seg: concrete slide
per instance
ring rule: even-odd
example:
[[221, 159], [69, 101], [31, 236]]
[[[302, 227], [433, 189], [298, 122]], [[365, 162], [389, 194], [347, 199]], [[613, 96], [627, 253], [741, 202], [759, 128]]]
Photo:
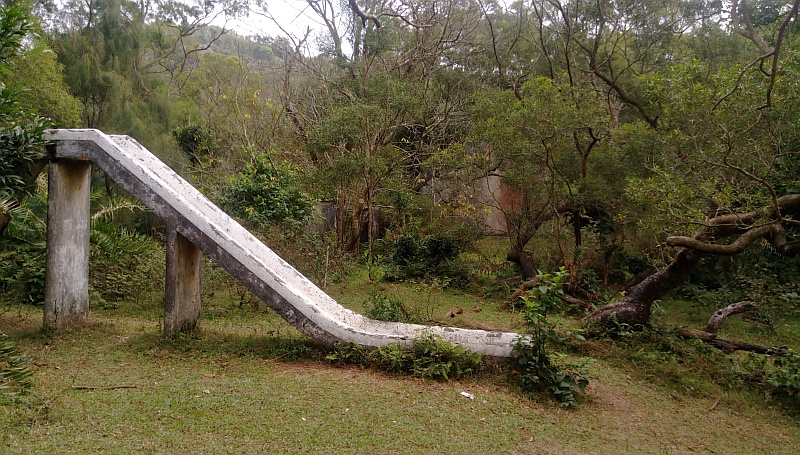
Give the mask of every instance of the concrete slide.
[[168, 229], [174, 229], [217, 262], [251, 291], [302, 333], [327, 346], [342, 340], [370, 347], [375, 347], [395, 343], [409, 345], [424, 331], [441, 336], [444, 340], [463, 346], [471, 351], [494, 357], [510, 357], [518, 334], [433, 326], [376, 321], [344, 308], [291, 266], [140, 144], [130, 137], [106, 135], [97, 130], [51, 130], [46, 138], [54, 143], [54, 159], [73, 159], [90, 160], [129, 193], [166, 221]]

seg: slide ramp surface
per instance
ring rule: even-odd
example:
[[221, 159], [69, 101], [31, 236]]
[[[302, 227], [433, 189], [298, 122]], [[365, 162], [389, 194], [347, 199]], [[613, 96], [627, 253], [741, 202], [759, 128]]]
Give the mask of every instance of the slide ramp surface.
[[193, 243], [302, 333], [323, 344], [330, 345], [340, 341], [351, 342], [368, 347], [376, 347], [394, 343], [409, 345], [424, 332], [434, 334], [449, 342], [460, 345], [471, 351], [494, 357], [510, 357], [518, 334], [435, 326], [376, 321], [343, 307], [276, 254], [237, 222], [225, 213], [179, 175], [129, 136], [107, 135], [97, 130], [49, 130], [47, 139], [54, 142], [54, 159], [70, 159], [91, 160], [126, 191], [138, 199], [166, 222], [168, 229], [173, 229]]

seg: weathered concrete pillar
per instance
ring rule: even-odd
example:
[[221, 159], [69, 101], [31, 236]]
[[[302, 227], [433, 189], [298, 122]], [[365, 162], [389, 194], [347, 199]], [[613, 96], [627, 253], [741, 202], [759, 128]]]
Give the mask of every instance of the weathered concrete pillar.
[[51, 329], [60, 329], [83, 323], [87, 320], [89, 312], [88, 283], [91, 163], [83, 160], [59, 160], [49, 164], [46, 273], [45, 284], [44, 327]]
[[164, 336], [169, 338], [174, 337], [181, 333], [191, 333], [196, 327], [200, 315], [201, 301], [200, 303], [202, 258], [201, 250], [171, 227], [168, 226], [167, 235], [166, 286], [164, 308], [165, 312], [164, 327]]

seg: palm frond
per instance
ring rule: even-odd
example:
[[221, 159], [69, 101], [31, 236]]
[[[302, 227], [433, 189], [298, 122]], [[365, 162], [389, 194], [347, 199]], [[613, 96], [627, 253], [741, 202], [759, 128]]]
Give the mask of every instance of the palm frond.
[[122, 199], [105, 206], [100, 207], [92, 216], [92, 221], [103, 220], [112, 220], [116, 212], [123, 210], [128, 210], [132, 212], [139, 210], [145, 211], [147, 209], [140, 203], [134, 200]]
[[10, 215], [11, 219], [4, 233], [4, 237], [27, 243], [33, 242], [44, 238], [46, 234], [46, 198], [44, 202], [39, 194], [27, 198], [20, 204], [8, 199], [0, 201], [0, 210]]
[[12, 401], [14, 397], [27, 391], [31, 386], [31, 381], [32, 373], [29, 366], [29, 359], [21, 351], [4, 333], [0, 332], [0, 405]]
[[146, 255], [152, 252], [158, 245], [156, 241], [145, 235], [131, 231], [112, 222], [106, 221], [102, 219], [96, 219], [92, 224], [92, 229], [90, 234], [91, 254], [96, 257], [115, 258], [132, 255]]

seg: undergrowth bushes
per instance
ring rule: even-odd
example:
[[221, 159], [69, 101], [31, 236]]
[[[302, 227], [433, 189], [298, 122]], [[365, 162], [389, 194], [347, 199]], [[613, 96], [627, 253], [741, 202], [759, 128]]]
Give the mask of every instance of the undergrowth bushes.
[[415, 377], [431, 379], [456, 379], [475, 374], [480, 371], [482, 355], [471, 352], [460, 346], [444, 341], [440, 336], [424, 331], [419, 337], [414, 340], [412, 346], [408, 348], [396, 343], [374, 349], [368, 349], [356, 344], [348, 343], [337, 343], [333, 351], [326, 358], [329, 362], [341, 364], [353, 364], [363, 366], [371, 366], [395, 374], [410, 374]]
[[693, 271], [689, 281], [682, 286], [677, 292], [681, 299], [690, 300], [710, 309], [714, 309], [735, 302], [745, 300], [755, 301], [760, 304], [759, 308], [748, 313], [748, 318], [769, 326], [782, 317], [800, 317], [800, 261], [779, 254], [767, 246], [752, 246], [736, 257], [718, 257], [710, 256], [703, 259], [698, 267]]
[[529, 294], [521, 297], [524, 304], [522, 312], [529, 336], [519, 337], [514, 349], [517, 356], [513, 364], [514, 370], [517, 374], [517, 381], [522, 390], [526, 393], [549, 390], [564, 408], [576, 405], [579, 395], [585, 394], [585, 390], [591, 376], [587, 369], [588, 359], [571, 360], [564, 354], [553, 352], [555, 348], [563, 347], [568, 337], [576, 337], [582, 340], [582, 335], [569, 332], [562, 336], [556, 324], [549, 319], [548, 312], [558, 307], [562, 303], [558, 295], [563, 293], [563, 289], [569, 273], [563, 268], [554, 274], [538, 273], [538, 286], [533, 288]]
[[[552, 394], [563, 407], [574, 406], [584, 392], [591, 376], [587, 369], [588, 360], [582, 359], [574, 360], [553, 350], [564, 347], [568, 339], [582, 339], [582, 335], [568, 331], [562, 334], [557, 325], [549, 319], [548, 312], [561, 306], [560, 296], [569, 273], [563, 269], [553, 274], [540, 273], [538, 285], [523, 300], [524, 306], [521, 311], [527, 327], [527, 335], [520, 336], [514, 349], [515, 357], [511, 363], [512, 379], [525, 394], [547, 391]], [[348, 343], [339, 343], [327, 358], [331, 362], [369, 366], [397, 374], [403, 373], [426, 378], [455, 378], [474, 373], [479, 369], [481, 356], [470, 352], [462, 347], [451, 344], [432, 334], [425, 333], [408, 348], [395, 344], [371, 350]], [[400, 297], [377, 294], [371, 297], [366, 315], [374, 319], [389, 321], [409, 321], [410, 315]]]
[[764, 379], [764, 383], [769, 394], [773, 397], [788, 403], [800, 411], [800, 355], [791, 350], [782, 355], [773, 356], [772, 364], [767, 366]]
[[[113, 219], [114, 213], [123, 210], [139, 210], [139, 204], [120, 198], [114, 202], [102, 202], [105, 196], [102, 191], [94, 191], [91, 196], [95, 211], [90, 226], [90, 291], [93, 304], [105, 307], [115, 307], [119, 301], [142, 299], [151, 290], [163, 291], [163, 275], [164, 253], [156, 240], [127, 228]], [[5, 264], [0, 270], [0, 302], [13, 303], [41, 304], [44, 300], [45, 276], [47, 196], [43, 189], [26, 199], [25, 203], [14, 212], [11, 221], [0, 239], [0, 259]]]
[[393, 322], [419, 322], [417, 318], [409, 312], [401, 298], [396, 295], [388, 295], [381, 293], [377, 293], [370, 297], [367, 310], [365, 314], [369, 318], [382, 321]]
[[90, 287], [92, 304], [106, 308], [116, 308], [121, 301], [138, 302], [152, 292], [159, 293], [164, 289], [164, 272], [165, 254], [163, 249], [156, 240], [142, 234], [134, 232], [118, 224], [98, 219], [93, 222], [90, 237]]
[[394, 242], [389, 259], [389, 264], [384, 275], [384, 280], [391, 281], [436, 277], [452, 286], [463, 287], [470, 281], [470, 270], [459, 258], [462, 248], [457, 239], [446, 233], [440, 233], [424, 236], [416, 234], [407, 233], [398, 237]]
[[781, 349], [767, 355], [750, 354], [733, 365], [733, 370], [742, 382], [756, 387], [762, 391], [767, 398], [782, 405], [796, 413], [800, 413], [800, 354], [790, 349]]
[[621, 324], [616, 332], [595, 335], [606, 336], [595, 355], [616, 362], [622, 362], [629, 365], [630, 371], [655, 384], [663, 385], [689, 396], [711, 396], [719, 394], [719, 389], [743, 391], [761, 395], [771, 402], [779, 404], [794, 413], [800, 412], [800, 355], [788, 348], [776, 348], [767, 354], [743, 353], [726, 353], [699, 339], [684, 339], [667, 326], [638, 327], [634, 330]]

